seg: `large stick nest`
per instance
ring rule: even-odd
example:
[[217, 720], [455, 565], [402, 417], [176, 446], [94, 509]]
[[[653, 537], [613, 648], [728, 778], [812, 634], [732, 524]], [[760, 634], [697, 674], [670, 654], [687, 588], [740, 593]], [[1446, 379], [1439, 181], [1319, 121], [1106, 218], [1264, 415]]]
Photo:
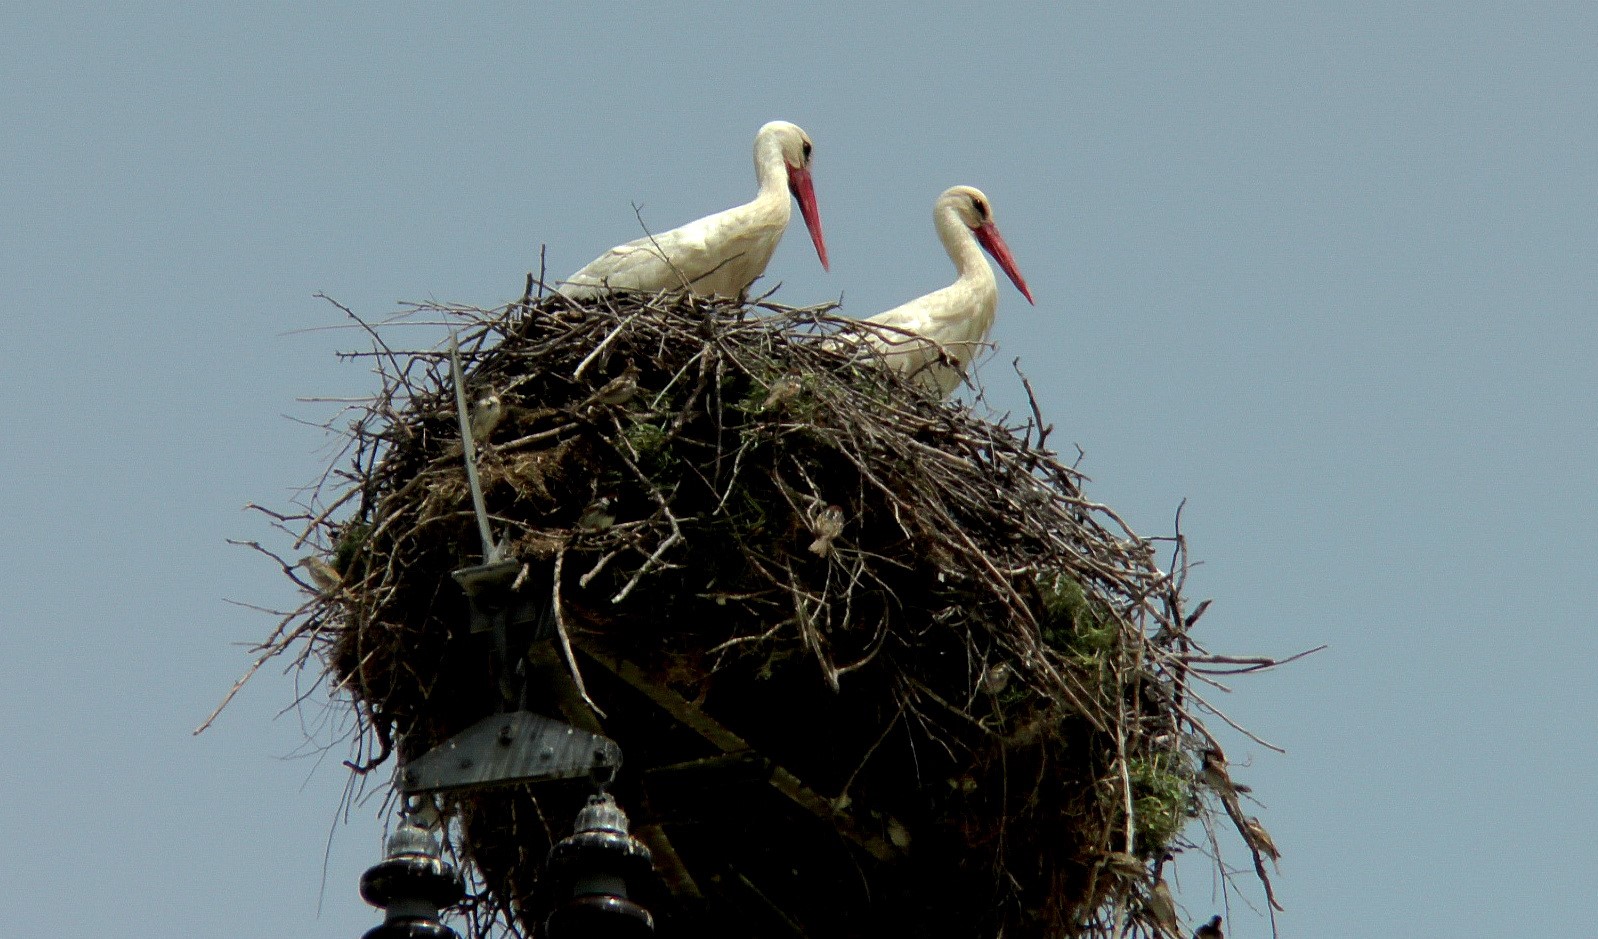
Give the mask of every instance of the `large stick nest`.
[[[1050, 451], [1038, 406], [1019, 424], [930, 399], [846, 337], [865, 327], [828, 309], [622, 295], [577, 304], [555, 296], [492, 310], [421, 306], [459, 331], [469, 400], [498, 397], [504, 416], [479, 445], [480, 476], [495, 531], [522, 566], [516, 589], [553, 605], [561, 641], [535, 644], [522, 665], [532, 694], [525, 706], [615, 738], [627, 760], [612, 788], [653, 851], [667, 887], [653, 901], [665, 935], [954, 936], [1160, 936], [1161, 865], [1185, 846], [1182, 830], [1217, 800], [1241, 832], [1249, 826], [1223, 777], [1201, 770], [1213, 741], [1191, 682], [1198, 668], [1226, 661], [1195, 646], [1183, 593], [1187, 557], [1181, 537], [1147, 540], [1082, 492], [1082, 477]], [[356, 716], [357, 773], [413, 758], [505, 705], [488, 649], [467, 631], [467, 602], [450, 572], [482, 561], [446, 349], [396, 352], [371, 328], [380, 393], [353, 409], [346, 447], [300, 513], [273, 515], [325, 560], [290, 569], [314, 595], [261, 648], [325, 670]], [[542, 785], [456, 793], [444, 807], [452, 849], [475, 885], [465, 907], [473, 935], [534, 933], [545, 903], [538, 882], [549, 844], [567, 834], [581, 787]], [[1243, 836], [1268, 893], [1259, 834]]]

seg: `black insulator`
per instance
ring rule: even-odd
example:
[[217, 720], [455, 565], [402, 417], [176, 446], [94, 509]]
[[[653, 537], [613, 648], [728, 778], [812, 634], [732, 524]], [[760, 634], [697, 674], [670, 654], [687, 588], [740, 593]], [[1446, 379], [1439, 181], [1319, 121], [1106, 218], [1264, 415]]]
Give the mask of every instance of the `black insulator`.
[[386, 921], [363, 934], [362, 939], [460, 939], [459, 935], [452, 929], [434, 920], [402, 919]]
[[431, 834], [407, 820], [398, 827], [388, 841], [385, 860], [367, 870], [360, 881], [361, 896], [369, 903], [386, 911], [384, 923], [365, 933], [362, 939], [459, 939], [458, 935], [439, 921], [439, 910], [459, 902], [464, 895], [464, 886], [455, 869], [441, 858]]
[[547, 876], [554, 908], [545, 922], [545, 939], [641, 939], [653, 934], [653, 917], [632, 898], [647, 888], [655, 876], [649, 849], [628, 834], [628, 818], [607, 792], [590, 798], [587, 806], [579, 812], [573, 834], [557, 843], [550, 851]]
[[545, 932], [546, 939], [644, 939], [653, 935], [653, 920], [651, 914], [640, 905], [626, 898], [612, 895], [584, 895], [575, 897], [554, 911], [546, 921]]

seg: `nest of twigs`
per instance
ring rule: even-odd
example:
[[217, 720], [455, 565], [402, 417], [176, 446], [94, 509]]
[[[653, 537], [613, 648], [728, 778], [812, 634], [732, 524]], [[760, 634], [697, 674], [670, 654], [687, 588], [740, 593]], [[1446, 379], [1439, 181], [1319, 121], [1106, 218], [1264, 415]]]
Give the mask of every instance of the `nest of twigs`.
[[[1018, 424], [931, 399], [846, 337], [861, 326], [824, 308], [619, 295], [577, 304], [555, 295], [493, 310], [418, 306], [458, 330], [470, 400], [498, 397], [504, 413], [478, 446], [481, 481], [495, 533], [522, 566], [516, 589], [551, 603], [560, 637], [527, 653], [528, 708], [603, 732], [621, 745], [626, 761], [612, 788], [653, 851], [665, 885], [652, 900], [663, 935], [814, 936], [1162, 936], [1175, 926], [1159, 909], [1162, 864], [1189, 844], [1182, 831], [1217, 802], [1242, 832], [1248, 825], [1223, 779], [1203, 772], [1203, 751], [1216, 747], [1191, 677], [1226, 662], [1193, 644], [1182, 538], [1145, 539], [1082, 492], [1082, 476], [1051, 452], [1037, 406]], [[261, 648], [324, 670], [357, 719], [355, 771], [363, 774], [413, 758], [507, 703], [451, 571], [482, 562], [446, 348], [396, 352], [369, 326], [379, 394], [352, 412], [346, 447], [300, 512], [273, 516], [321, 558], [285, 568], [314, 595]], [[455, 793], [443, 807], [451, 849], [473, 884], [465, 909], [472, 935], [533, 934], [544, 910], [539, 879], [550, 844], [566, 834], [582, 791], [536, 785]], [[1264, 844], [1244, 834], [1268, 895]]]

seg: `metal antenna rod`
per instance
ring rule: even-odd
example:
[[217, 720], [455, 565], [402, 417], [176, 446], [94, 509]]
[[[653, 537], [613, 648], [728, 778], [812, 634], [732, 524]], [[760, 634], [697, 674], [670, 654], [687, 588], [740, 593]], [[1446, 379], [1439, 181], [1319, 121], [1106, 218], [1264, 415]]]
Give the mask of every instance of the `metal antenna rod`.
[[459, 424], [461, 429], [462, 447], [470, 490], [483, 547], [484, 564], [492, 564], [500, 560], [498, 546], [493, 538], [477, 468], [476, 446], [471, 429], [463, 371], [460, 360], [458, 341], [455, 331], [450, 332], [450, 357]]

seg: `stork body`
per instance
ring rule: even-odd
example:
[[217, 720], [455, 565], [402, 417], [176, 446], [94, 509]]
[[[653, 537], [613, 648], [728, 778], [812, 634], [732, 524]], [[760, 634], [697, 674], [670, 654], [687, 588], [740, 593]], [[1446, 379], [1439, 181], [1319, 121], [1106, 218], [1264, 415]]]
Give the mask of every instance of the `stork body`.
[[755, 139], [754, 154], [759, 191], [753, 201], [700, 219], [673, 230], [641, 238], [613, 248], [569, 277], [561, 286], [561, 292], [575, 299], [595, 297], [609, 288], [653, 293], [667, 291], [736, 298], [765, 270], [791, 218], [790, 194], [797, 200], [824, 270], [829, 265], [810, 173], [812, 143], [801, 127], [781, 120], [762, 126]]
[[872, 329], [867, 339], [891, 368], [911, 376], [922, 386], [946, 398], [958, 387], [970, 363], [986, 341], [995, 320], [998, 293], [995, 277], [982, 253], [985, 248], [1030, 303], [1033, 299], [992, 219], [991, 207], [985, 195], [973, 187], [955, 186], [940, 194], [933, 211], [936, 230], [959, 275], [953, 284], [865, 320], [882, 328]]

